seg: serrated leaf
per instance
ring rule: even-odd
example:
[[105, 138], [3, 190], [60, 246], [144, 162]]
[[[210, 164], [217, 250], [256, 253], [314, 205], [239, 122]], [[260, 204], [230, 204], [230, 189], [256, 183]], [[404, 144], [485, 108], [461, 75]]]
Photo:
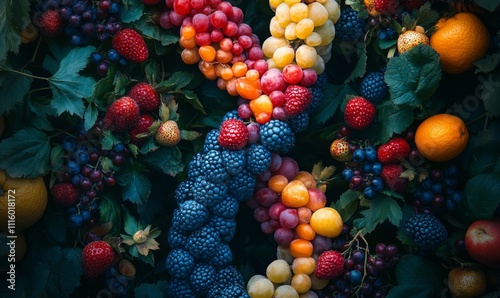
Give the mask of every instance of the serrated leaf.
[[50, 163], [52, 168], [55, 169], [60, 169], [62, 166], [64, 161], [63, 158], [63, 150], [61, 145], [59, 144], [53, 146], [50, 152]]
[[392, 47], [397, 44], [397, 39], [391, 39], [385, 40], [377, 39], [377, 44], [380, 49], [384, 50], [388, 49]]
[[117, 177], [118, 183], [122, 188], [122, 192], [123, 200], [132, 202], [132, 203], [140, 205], [145, 204], [149, 196], [151, 191], [152, 185], [149, 179], [144, 175], [142, 171], [137, 170], [130, 167], [126, 167], [125, 169], [121, 169], [118, 173]]
[[392, 58], [387, 65], [385, 80], [389, 87], [392, 102], [396, 105], [406, 109], [419, 107], [432, 95], [438, 86], [441, 79], [441, 67], [439, 63], [439, 54], [428, 45], [421, 44], [417, 46], [397, 57]]
[[48, 79], [52, 89], [53, 97], [51, 104], [55, 107], [56, 111], [60, 115], [65, 112], [71, 114], [75, 114], [81, 117], [84, 113], [85, 109], [83, 98], [89, 97], [92, 95], [94, 86], [96, 84], [93, 78], [79, 75], [79, 72], [87, 65], [90, 54], [95, 51], [95, 47], [91, 46], [80, 48], [75, 48], [69, 52], [67, 56], [62, 59], [58, 70], [53, 76]]
[[494, 12], [500, 5], [500, 0], [474, 0], [475, 3], [484, 8], [490, 12]]
[[159, 111], [159, 116], [162, 122], [166, 122], [166, 121], [170, 120], [170, 110], [165, 102], [162, 101], [161, 104]]
[[171, 33], [167, 30], [162, 29], [162, 28], [154, 23], [150, 16], [144, 15], [137, 21], [133, 23], [137, 28], [137, 29], [141, 31], [142, 35], [146, 36], [155, 40], [159, 42], [163, 46], [167, 46], [178, 42], [179, 38], [178, 36]]
[[313, 121], [318, 124], [323, 124], [334, 115], [337, 110], [344, 99], [348, 94], [353, 94], [354, 92], [348, 84], [339, 85], [335, 85], [326, 83], [325, 87], [323, 91], [323, 97], [320, 105], [311, 115]]
[[366, 72], [367, 62], [367, 53], [366, 46], [363, 42], [359, 42], [356, 49], [358, 57], [357, 62], [353, 70], [343, 83], [348, 83], [357, 78], [359, 78], [363, 77]]
[[97, 119], [98, 115], [98, 111], [97, 107], [94, 103], [90, 103], [85, 110], [83, 117], [84, 121], [84, 129], [87, 131], [91, 129], [94, 125]]
[[160, 171], [171, 176], [175, 176], [179, 173], [183, 171], [184, 167], [184, 163], [182, 161], [182, 153], [176, 145], [175, 147], [161, 147], [154, 151], [145, 155], [144, 160], [147, 166]]
[[413, 123], [414, 119], [414, 114], [413, 110], [406, 110], [397, 108], [396, 106], [389, 102], [379, 106], [377, 110], [377, 120], [374, 134], [377, 136], [373, 139], [376, 144], [381, 144], [387, 142], [394, 134], [398, 134], [403, 132]]
[[159, 148], [156, 144], [154, 140], [154, 138], [150, 138], [140, 149], [140, 153], [143, 154], [147, 154], [155, 151]]
[[127, 234], [131, 236], [133, 236], [138, 230], [142, 229], [138, 221], [135, 217], [130, 214], [127, 209], [125, 209], [124, 216], [124, 229]]
[[335, 173], [336, 169], [336, 167], [334, 166], [326, 166], [328, 167], [324, 167], [321, 172], [319, 177], [321, 181], [322, 180], [326, 180], [330, 178]]
[[397, 237], [403, 244], [411, 246], [416, 246], [410, 236], [406, 233], [405, 224], [407, 220], [411, 217], [416, 214], [416, 213], [413, 207], [409, 205], [405, 205], [401, 207], [402, 214], [402, 218], [399, 225], [397, 235]]
[[113, 146], [119, 143], [121, 143], [120, 139], [117, 138], [112, 132], [108, 130], [104, 130], [103, 133], [103, 138], [101, 142], [102, 149], [107, 150], [113, 149], [112, 148]]
[[[0, 106], [0, 115], [4, 114], [8, 112], [14, 108], [17, 103], [21, 102], [29, 91], [33, 79], [27, 76], [7, 71], [3, 71], [5, 72], [0, 72], [0, 93], [2, 96], [2, 103]], [[29, 71], [24, 71], [22, 73], [31, 74]]]
[[402, 217], [402, 212], [400, 207], [395, 200], [387, 196], [379, 194], [376, 199], [370, 201], [370, 207], [367, 209], [360, 212], [363, 217], [355, 219], [353, 222], [354, 227], [358, 230], [362, 230], [364, 234], [368, 234], [375, 230], [376, 227], [386, 221], [388, 221], [394, 225], [399, 226], [400, 221]]
[[137, 20], [143, 15], [143, 11], [144, 5], [142, 1], [140, 0], [124, 0], [123, 3], [123, 8], [121, 12], [121, 21], [124, 23], [130, 23]]
[[416, 24], [428, 29], [436, 23], [440, 18], [441, 17], [439, 13], [433, 10], [430, 2], [427, 2], [419, 8], [415, 16], [416, 22]]
[[197, 94], [190, 90], [182, 90], [182, 94], [183, 94], [186, 100], [192, 107], [201, 112], [204, 114], [206, 114], [205, 110], [202, 104], [197, 95]]
[[314, 180], [320, 180], [320, 177], [322, 169], [323, 169], [322, 163], [321, 161], [314, 164], [312, 169], [311, 172], [312, 176], [316, 179]]
[[462, 220], [466, 223], [470, 223], [475, 220], [482, 219], [492, 219], [494, 216], [495, 210], [500, 204], [500, 196], [497, 195], [500, 193], [500, 175], [492, 173], [483, 174], [473, 177], [466, 182], [464, 192], [464, 198], [458, 209]]
[[189, 72], [181, 71], [172, 74], [168, 79], [164, 81], [159, 83], [155, 88], [159, 93], [165, 93], [172, 90], [178, 90], [186, 86], [193, 80], [195, 75]]
[[121, 230], [121, 219], [122, 221], [120, 204], [115, 200], [106, 196], [101, 196], [99, 204], [100, 213], [99, 218], [99, 224], [102, 224], [110, 222], [112, 223], [112, 227], [108, 234], [117, 236]]
[[28, 128], [16, 132], [13, 136], [5, 139], [0, 144], [0, 168], [5, 169], [8, 175], [12, 177], [37, 177], [46, 173], [49, 168], [50, 160], [50, 140], [47, 134], [34, 128]]
[[27, 27], [30, 22], [30, 0], [19, 0], [17, 1], [0, 1], [0, 24], [0, 61], [5, 61], [7, 57], [8, 52], [12, 52], [16, 54], [19, 52], [19, 47], [21, 44], [21, 39], [20, 32]]
[[125, 92], [125, 88], [130, 81], [129, 80], [122, 72], [118, 72], [115, 74], [114, 85], [114, 92], [118, 94], [122, 94]]
[[494, 117], [500, 115], [500, 100], [497, 99], [500, 98], [500, 71], [495, 72], [490, 74], [486, 79], [482, 78], [482, 86], [481, 99], [483, 102], [486, 109], [487, 116]]
[[113, 92], [114, 88], [115, 71], [115, 67], [110, 67], [107, 74], [105, 78], [100, 79], [95, 85], [92, 95], [88, 100], [90, 102], [98, 101], [98, 100], [102, 99], [103, 96], [108, 93]]
[[186, 140], [194, 140], [201, 136], [202, 134], [196, 131], [194, 131], [180, 130], [180, 133], [181, 139]]

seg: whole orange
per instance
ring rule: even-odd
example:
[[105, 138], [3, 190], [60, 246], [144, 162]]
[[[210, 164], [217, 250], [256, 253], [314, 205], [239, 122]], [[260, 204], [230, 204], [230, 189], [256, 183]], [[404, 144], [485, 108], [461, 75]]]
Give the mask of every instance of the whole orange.
[[474, 14], [467, 12], [461, 12], [449, 18], [441, 18], [436, 25], [436, 31], [430, 36], [430, 46], [440, 54], [440, 63], [443, 71], [452, 74], [460, 74], [472, 68], [475, 61], [483, 57], [486, 53], [488, 49], [490, 41], [490, 36], [488, 30], [482, 21]]
[[450, 114], [436, 114], [423, 121], [418, 127], [415, 134], [415, 142], [418, 150], [424, 157], [431, 161], [438, 162], [442, 162], [450, 160], [456, 157], [464, 150], [467, 145], [469, 137], [469, 134], [466, 126], [462, 119]]
[[15, 224], [15, 231], [19, 232], [31, 226], [41, 218], [47, 206], [47, 191], [45, 183], [42, 177], [32, 178], [13, 178], [6, 175], [5, 171], [0, 170], [0, 190], [3, 191], [0, 195], [0, 231], [8, 231], [8, 220], [10, 216]]

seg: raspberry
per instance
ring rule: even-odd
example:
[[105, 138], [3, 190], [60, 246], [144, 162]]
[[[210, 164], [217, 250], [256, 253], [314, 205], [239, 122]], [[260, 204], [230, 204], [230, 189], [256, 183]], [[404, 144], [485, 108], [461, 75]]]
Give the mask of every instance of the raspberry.
[[220, 183], [224, 182], [228, 179], [229, 175], [224, 166], [223, 165], [223, 161], [221, 151], [213, 150], [209, 150], [211, 151], [206, 152], [203, 158], [202, 167], [202, 171], [208, 174], [204, 177], [209, 181], [215, 183]]
[[295, 136], [291, 130], [288, 124], [280, 120], [273, 119], [268, 122], [260, 126], [260, 134], [261, 136], [260, 141], [268, 150], [272, 151], [276, 151], [282, 153], [287, 153], [291, 150], [294, 145], [295, 141]]
[[344, 268], [344, 259], [341, 253], [333, 250], [329, 250], [322, 253], [318, 258], [316, 265], [315, 276], [321, 279], [332, 279], [338, 276], [343, 272]]
[[186, 201], [194, 199], [193, 198], [193, 192], [194, 182], [190, 180], [185, 180], [178, 185], [174, 193], [174, 198], [176, 201], [178, 205], [180, 205]]
[[410, 146], [407, 141], [400, 137], [396, 137], [391, 139], [387, 142], [379, 147], [377, 151], [377, 157], [380, 162], [384, 164], [395, 162], [399, 162], [403, 160], [407, 159], [410, 153]]
[[239, 202], [234, 198], [230, 196], [227, 196], [227, 197], [217, 204], [212, 207], [211, 211], [214, 216], [217, 216], [230, 219], [235, 217], [239, 209]]
[[233, 255], [230, 246], [227, 244], [221, 244], [221, 246], [217, 250], [215, 255], [207, 261], [210, 265], [214, 266], [214, 268], [218, 269], [223, 268], [230, 265], [232, 263], [233, 259]]
[[407, 233], [413, 240], [417, 246], [421, 251], [426, 253], [434, 251], [437, 247], [443, 243], [448, 236], [446, 229], [442, 223], [433, 215], [429, 214], [418, 214], [411, 217], [406, 221], [405, 225], [405, 229]]
[[399, 164], [387, 164], [383, 166], [382, 171], [380, 175], [387, 187], [395, 192], [402, 193], [406, 192], [408, 184], [408, 180], [400, 176], [403, 171], [403, 167]]
[[71, 183], [67, 182], [58, 183], [53, 185], [51, 189], [52, 196], [57, 203], [66, 208], [74, 206], [78, 204], [80, 200], [80, 196], [79, 192]]
[[223, 183], [216, 183], [210, 182], [206, 180], [205, 176], [201, 176], [196, 179], [194, 187], [194, 200], [203, 205], [209, 207], [211, 207], [217, 204], [225, 198], [228, 192], [228, 186]]
[[242, 149], [240, 150], [235, 150], [223, 149], [222, 152], [222, 159], [224, 167], [229, 174], [233, 176], [237, 174], [242, 171], [245, 165], [246, 159], [246, 151]]
[[199, 203], [193, 200], [188, 200], [175, 209], [172, 222], [172, 226], [176, 228], [182, 232], [186, 232], [193, 231], [203, 226], [208, 219], [209, 213], [206, 207]]
[[169, 283], [168, 284], [168, 297], [175, 298], [189, 298], [196, 297], [196, 295], [192, 289], [190, 284], [188, 280], [186, 279], [171, 279]]
[[342, 10], [340, 17], [335, 25], [336, 33], [335, 37], [340, 39], [342, 41], [356, 41], [361, 38], [364, 34], [365, 25], [365, 21], [358, 17], [358, 12], [349, 7]]
[[247, 157], [246, 168], [253, 174], [259, 174], [267, 170], [269, 166], [271, 161], [271, 155], [273, 154], [262, 145], [258, 144], [253, 144], [248, 147], [247, 152]]
[[236, 231], [236, 222], [234, 218], [230, 219], [225, 218], [216, 216], [212, 216], [207, 224], [208, 225], [214, 228], [218, 233], [220, 237], [222, 243], [229, 243], [232, 239]]
[[311, 94], [308, 88], [300, 85], [290, 85], [286, 88], [285, 93], [285, 101], [283, 106], [285, 111], [288, 116], [295, 116], [303, 112], [310, 106], [311, 102]]
[[228, 194], [229, 194], [239, 201], [244, 201], [252, 197], [255, 184], [256, 180], [255, 176], [247, 170], [245, 169], [238, 174], [230, 178], [228, 189]]
[[248, 142], [249, 135], [248, 130], [245, 124], [241, 120], [233, 119], [228, 119], [221, 124], [218, 140], [221, 147], [229, 149], [236, 150], [244, 148]]
[[213, 129], [207, 133], [204, 144], [203, 149], [204, 147], [204, 152], [211, 150], [221, 150], [221, 148], [218, 141], [219, 133], [219, 129]]
[[375, 10], [381, 13], [390, 14], [396, 14], [398, 11], [400, 7], [400, 0], [375, 0], [374, 2], [374, 6]]
[[170, 275], [174, 278], [185, 278], [189, 276], [192, 272], [195, 266], [195, 259], [190, 253], [183, 249], [173, 249], [169, 254], [166, 259], [166, 268]]
[[369, 126], [375, 117], [376, 109], [374, 105], [363, 97], [354, 97], [348, 101], [345, 107], [344, 114], [344, 119], [347, 124], [354, 129], [361, 130]]
[[208, 264], [204, 263], [197, 263], [192, 273], [189, 278], [190, 283], [195, 293], [199, 296], [205, 296], [209, 288], [215, 281], [216, 269], [212, 266]]
[[305, 131], [307, 129], [309, 122], [309, 115], [306, 113], [302, 113], [298, 115], [289, 119], [289, 124], [292, 131], [296, 133]]
[[195, 231], [187, 237], [186, 245], [186, 249], [196, 258], [201, 259], [208, 259], [215, 255], [216, 251], [220, 245], [220, 238], [218, 233], [213, 227], [205, 225], [201, 228]]
[[384, 99], [388, 96], [388, 86], [384, 80], [384, 73], [379, 71], [375, 71], [377, 72], [372, 72], [366, 75], [363, 79], [360, 86], [360, 94], [365, 98], [371, 102], [375, 103], [379, 102]]

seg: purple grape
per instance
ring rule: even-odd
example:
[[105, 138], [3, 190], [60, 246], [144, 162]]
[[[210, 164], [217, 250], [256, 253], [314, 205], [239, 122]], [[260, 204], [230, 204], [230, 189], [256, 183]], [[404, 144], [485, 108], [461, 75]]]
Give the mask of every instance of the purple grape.
[[375, 248], [377, 255], [382, 256], [386, 255], [385, 254], [386, 245], [383, 243], [378, 243]]
[[109, 10], [111, 6], [111, 2], [108, 0], [101, 0], [99, 3], [99, 8], [103, 10], [103, 11], [107, 11]]
[[374, 265], [373, 263], [374, 268], [378, 270], [382, 270], [385, 269], [386, 264], [385, 263], [383, 259], [379, 258], [378, 258], [374, 261]]
[[435, 195], [432, 200], [432, 205], [435, 207], [443, 207], [445, 205], [446, 201], [445, 197], [444, 196], [439, 194], [440, 195]]
[[385, 255], [388, 257], [392, 258], [397, 256], [398, 252], [398, 248], [394, 245], [390, 244], [391, 245], [386, 246], [385, 251]]
[[59, 17], [63, 20], [68, 20], [72, 14], [72, 12], [71, 8], [66, 7], [62, 7], [59, 11]]
[[95, 21], [94, 20], [94, 16], [92, 11], [91, 10], [87, 10], [83, 12], [81, 16], [82, 20], [82, 21], [87, 22]]
[[87, 9], [86, 5], [84, 1], [77, 1], [72, 7], [73, 13], [79, 15], [83, 14], [83, 12]]
[[81, 16], [73, 13], [70, 17], [68, 21], [69, 26], [75, 28], [77, 28], [81, 26]]
[[256, 143], [259, 141], [260, 137], [260, 126], [257, 122], [253, 122], [249, 124], [248, 123], [247, 127], [249, 134], [249, 138], [248, 142], [251, 144]]
[[90, 181], [95, 182], [97, 182], [101, 180], [103, 176], [101, 171], [97, 170], [93, 170], [89, 176]]
[[92, 186], [92, 182], [87, 178], [83, 178], [79, 185], [81, 189], [85, 190], [89, 190]]
[[349, 188], [352, 190], [361, 190], [361, 189], [363, 185], [363, 179], [362, 177], [358, 175], [359, 176], [353, 176], [350, 181], [349, 184]]
[[[111, 187], [115, 185], [116, 183], [116, 179], [113, 177], [107, 177], [105, 180], [106, 185]], [[102, 182], [101, 180], [100, 182]]]
[[361, 264], [364, 263], [365, 257], [364, 253], [361, 251], [357, 250], [352, 253], [352, 259], [353, 259], [355, 263]]
[[120, 166], [124, 164], [125, 160], [124, 156], [120, 154], [116, 154], [113, 158], [112, 161], [115, 166]]
[[108, 71], [109, 67], [109, 65], [108, 61], [104, 60], [100, 62], [97, 67], [97, 73], [100, 75], [106, 75]]
[[93, 200], [96, 196], [96, 191], [94, 190], [89, 190], [86, 192], [86, 196], [90, 199]]

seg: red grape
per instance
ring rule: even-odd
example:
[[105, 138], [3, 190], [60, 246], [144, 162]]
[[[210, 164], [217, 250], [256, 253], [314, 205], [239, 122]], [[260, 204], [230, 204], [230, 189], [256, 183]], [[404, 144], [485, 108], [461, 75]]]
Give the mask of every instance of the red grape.
[[293, 208], [287, 208], [280, 213], [279, 218], [279, 222], [282, 227], [288, 229], [292, 229], [296, 227], [298, 223], [298, 219], [299, 221], [297, 210]]

